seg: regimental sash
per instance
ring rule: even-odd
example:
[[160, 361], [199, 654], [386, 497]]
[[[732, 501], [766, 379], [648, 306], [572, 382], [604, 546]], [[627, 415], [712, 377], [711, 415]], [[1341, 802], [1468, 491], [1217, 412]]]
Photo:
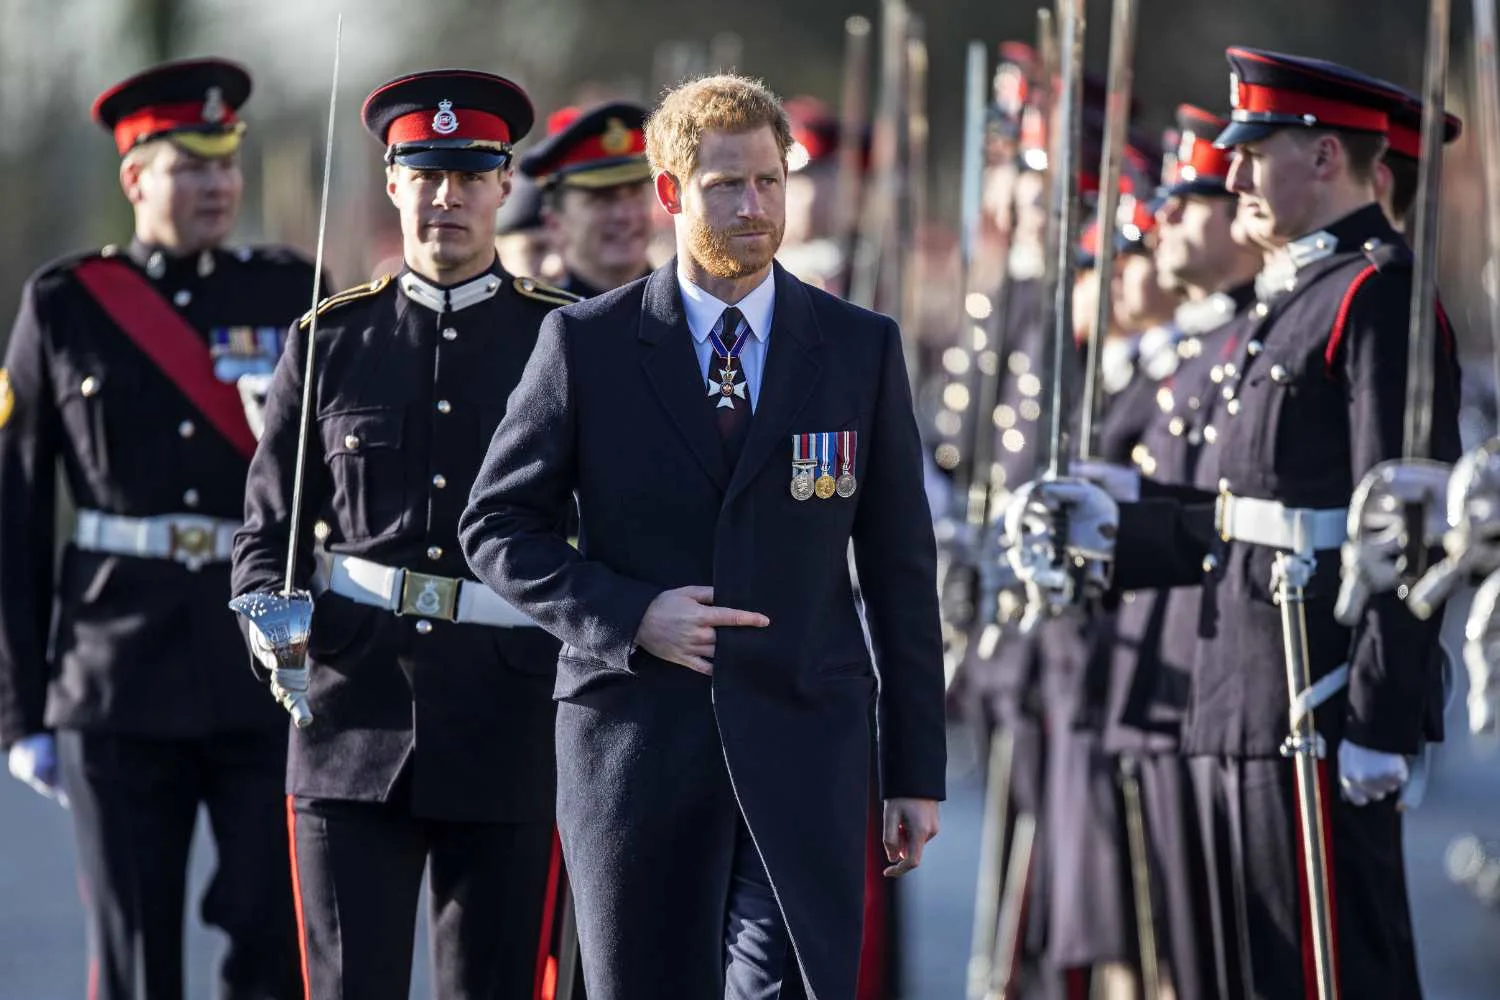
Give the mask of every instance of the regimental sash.
[[234, 384], [223, 381], [215, 375], [214, 357], [198, 332], [131, 265], [116, 259], [93, 258], [77, 266], [73, 272], [85, 290], [137, 347], [177, 387], [219, 433], [248, 460], [255, 453], [256, 439], [248, 424], [239, 391]]

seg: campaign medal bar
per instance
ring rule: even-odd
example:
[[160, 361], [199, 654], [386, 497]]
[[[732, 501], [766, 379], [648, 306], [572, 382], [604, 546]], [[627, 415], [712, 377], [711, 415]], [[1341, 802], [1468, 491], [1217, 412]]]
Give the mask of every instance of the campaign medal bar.
[[849, 498], [855, 493], [857, 483], [854, 473], [857, 436], [855, 431], [840, 431], [839, 436], [839, 455], [841, 472], [836, 481], [835, 490], [840, 498]]
[[797, 501], [804, 501], [811, 498], [815, 493], [814, 476], [815, 461], [809, 456], [812, 449], [812, 436], [807, 434], [799, 434], [793, 436], [793, 475], [790, 485], [791, 494]]
[[834, 462], [834, 435], [830, 432], [821, 432], [817, 436], [819, 474], [815, 484], [815, 493], [818, 498], [826, 500], [834, 496], [836, 492], [836, 481], [832, 473]]

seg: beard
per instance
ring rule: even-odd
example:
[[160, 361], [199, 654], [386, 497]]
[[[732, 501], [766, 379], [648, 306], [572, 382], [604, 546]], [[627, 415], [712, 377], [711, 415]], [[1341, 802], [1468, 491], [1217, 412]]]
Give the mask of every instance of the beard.
[[[740, 225], [720, 230], [701, 218], [695, 218], [690, 222], [688, 238], [689, 249], [694, 260], [710, 274], [720, 279], [735, 279], [752, 275], [768, 266], [782, 243], [785, 225], [764, 224], [754, 225]], [[768, 245], [763, 247], [737, 246], [732, 237], [752, 233], [765, 233], [769, 235]]]

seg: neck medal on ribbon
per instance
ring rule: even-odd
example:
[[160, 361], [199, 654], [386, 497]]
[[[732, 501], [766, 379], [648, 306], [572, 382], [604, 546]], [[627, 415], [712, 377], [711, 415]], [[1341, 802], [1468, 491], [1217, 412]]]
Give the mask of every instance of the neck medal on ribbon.
[[834, 465], [834, 435], [831, 431], [817, 434], [817, 454], [819, 474], [815, 482], [815, 494], [820, 499], [829, 499], [836, 494], [836, 481], [832, 473]]
[[707, 396], [719, 396], [716, 408], [734, 408], [736, 399], [747, 399], [746, 388], [738, 362], [739, 355], [747, 338], [742, 335], [737, 337], [732, 348], [726, 348], [718, 330], [710, 332], [710, 341], [723, 366], [719, 371], [719, 380], [717, 384], [709, 380]]
[[812, 447], [812, 434], [798, 434], [793, 437], [793, 475], [790, 485], [791, 494], [797, 501], [804, 501], [813, 497], [815, 492], [815, 460], [811, 457]]

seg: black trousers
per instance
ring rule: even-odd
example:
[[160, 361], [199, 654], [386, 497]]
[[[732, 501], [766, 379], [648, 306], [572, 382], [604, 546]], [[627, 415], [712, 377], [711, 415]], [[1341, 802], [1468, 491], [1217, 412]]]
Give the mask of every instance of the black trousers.
[[409, 994], [416, 915], [424, 866], [428, 873], [433, 995], [438, 1000], [532, 1000], [538, 985], [542, 916], [546, 901], [552, 824], [510, 824], [443, 821], [413, 817], [407, 805], [298, 797], [292, 798], [290, 817], [295, 843], [294, 873], [308, 997], [406, 1000]]
[[[1303, 925], [1302, 864], [1293, 763], [1283, 759], [1191, 757], [1188, 762], [1198, 808], [1208, 871], [1217, 993], [1221, 1000], [1316, 1000], [1305, 986], [1305, 968], [1314, 961]], [[1340, 798], [1331, 746], [1325, 788], [1334, 915], [1335, 965], [1341, 996], [1363, 1000], [1421, 1000], [1402, 855], [1402, 822], [1393, 797], [1360, 808]]]
[[221, 1000], [286, 1000], [301, 996], [293, 902], [286, 862], [288, 839], [284, 808], [286, 733], [281, 728], [194, 740], [166, 740], [63, 730], [57, 737], [63, 779], [71, 800], [91, 954], [90, 978], [94, 1000], [179, 1000], [183, 995], [183, 917], [190, 846], [200, 804], [206, 807], [215, 843], [218, 864], [200, 907], [203, 921], [226, 932], [229, 945], [218, 970], [216, 993]]

